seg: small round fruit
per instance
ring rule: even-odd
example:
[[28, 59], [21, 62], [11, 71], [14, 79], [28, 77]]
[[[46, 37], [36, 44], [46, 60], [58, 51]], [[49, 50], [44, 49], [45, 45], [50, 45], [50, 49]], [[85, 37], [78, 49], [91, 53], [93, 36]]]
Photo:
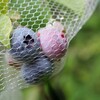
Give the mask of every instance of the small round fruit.
[[[45, 55], [51, 58], [55, 59], [59, 59], [63, 57], [65, 55], [66, 51], [68, 45], [67, 38], [64, 33], [63, 30], [62, 26], [59, 25], [59, 29], [56, 25], [56, 28], [54, 23], [53, 25], [48, 25], [47, 27], [43, 28], [38, 31], [38, 35], [40, 39], [41, 47]], [[56, 24], [57, 26], [57, 23]]]
[[40, 48], [40, 42], [38, 40], [36, 33], [31, 30], [31, 29], [24, 27], [18, 27], [18, 28], [14, 30], [11, 38], [11, 50], [10, 48], [9, 52], [12, 56], [13, 58], [19, 61], [21, 61], [25, 63], [26, 62], [30, 62], [34, 60], [38, 56]]
[[53, 70], [53, 65], [52, 61], [51, 61], [46, 57], [41, 57], [34, 62], [35, 63], [24, 64], [21, 69], [21, 75], [23, 79], [24, 79], [26, 83], [33, 84], [37, 84], [43, 82], [47, 80], [51, 77]]
[[17, 69], [20, 69], [23, 64], [24, 63], [22, 63], [18, 61], [13, 58], [12, 57], [9, 53], [10, 52], [6, 51], [5, 56], [6, 63], [10, 66], [12, 66]]

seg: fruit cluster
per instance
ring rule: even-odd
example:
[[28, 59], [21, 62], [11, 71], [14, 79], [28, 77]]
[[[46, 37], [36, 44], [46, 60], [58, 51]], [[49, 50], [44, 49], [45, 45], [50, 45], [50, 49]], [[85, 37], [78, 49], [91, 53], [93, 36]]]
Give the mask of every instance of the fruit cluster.
[[15, 29], [12, 33], [11, 40], [11, 48], [8, 52], [9, 57], [8, 64], [16, 67], [15, 63], [21, 63], [16, 65], [19, 65], [22, 78], [27, 82], [25, 83], [34, 84], [39, 83], [46, 80], [47, 79], [49, 79], [53, 72], [55, 65], [54, 67], [54, 62], [58, 60], [59, 58], [59, 60], [65, 55], [68, 44], [67, 43], [67, 38], [64, 33], [64, 29], [63, 25], [59, 22], [55, 22], [52, 24], [50, 24], [43, 28], [39, 30], [36, 33], [30, 29], [25, 27], [19, 27]]

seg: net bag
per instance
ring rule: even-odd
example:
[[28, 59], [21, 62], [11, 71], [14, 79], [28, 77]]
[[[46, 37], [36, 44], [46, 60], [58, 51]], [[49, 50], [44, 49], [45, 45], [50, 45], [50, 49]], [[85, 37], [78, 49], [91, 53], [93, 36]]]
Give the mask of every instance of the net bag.
[[85, 23], [90, 17], [95, 9], [97, 4], [99, 0], [0, 0], [0, 94], [4, 91], [14, 90], [15, 88], [20, 89], [25, 88], [31, 85], [38, 84], [40, 84], [48, 80], [58, 73], [63, 68], [65, 61], [69, 44], [73, 37], [75, 36]]

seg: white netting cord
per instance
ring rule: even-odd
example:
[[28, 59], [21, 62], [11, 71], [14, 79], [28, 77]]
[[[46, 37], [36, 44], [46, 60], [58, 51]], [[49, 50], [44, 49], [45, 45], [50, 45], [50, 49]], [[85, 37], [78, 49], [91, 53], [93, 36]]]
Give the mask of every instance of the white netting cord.
[[[21, 74], [22, 72], [20, 69], [21, 68], [17, 69], [11, 66], [7, 63], [6, 62], [7, 58], [8, 60], [11, 58], [9, 57], [8, 59], [7, 56], [5, 61], [5, 59], [4, 55], [10, 50], [12, 50], [12, 46], [9, 50], [9, 45], [11, 46], [11, 40], [14, 38], [12, 37], [15, 29], [19, 28], [19, 31], [22, 26], [24, 26], [25, 29], [23, 31], [27, 30], [26, 29], [25, 27], [29, 28], [28, 29], [33, 31], [34, 37], [35, 35], [34, 33], [38, 33], [39, 32], [44, 33], [45, 31], [51, 29], [48, 27], [51, 27], [52, 31], [56, 33], [54, 29], [52, 28], [53, 22], [57, 21], [58, 22], [61, 24], [61, 31], [63, 30], [65, 33], [67, 37], [67, 41], [69, 45], [69, 43], [76, 34], [82, 27], [92, 14], [95, 9], [98, 2], [98, 0], [83, 0], [83, 2], [78, 1], [71, 3], [73, 4], [75, 3], [75, 7], [74, 5], [72, 6], [76, 8], [73, 8], [70, 6], [71, 4], [67, 5], [65, 5], [58, 0], [13, 0], [9, 0], [9, 2], [5, 4], [6, 8], [5, 6], [0, 12], [0, 22], [1, 21], [4, 26], [3, 29], [1, 26], [0, 29], [0, 40], [1, 38], [0, 53], [0, 91], [11, 89], [12, 90], [15, 88], [22, 88], [27, 87], [30, 85], [25, 83], [30, 82], [32, 82], [26, 79], [30, 78], [34, 77], [32, 76], [38, 76], [40, 80], [38, 81], [41, 81], [41, 76], [45, 76], [42, 73], [43, 70], [40, 68], [40, 64], [39, 66], [40, 72], [38, 72], [35, 74], [30, 75], [30, 77], [26, 77], [27, 74]], [[45, 75], [51, 75], [49, 76], [55, 75], [55, 73], [57, 73], [62, 69], [64, 64], [64, 60], [66, 56], [60, 59], [55, 60], [51, 59], [48, 62], [49, 57], [45, 58], [44, 57], [44, 53], [42, 58], [42, 62], [45, 62], [45, 60], [49, 63], [44, 63], [44, 67], [47, 64], [53, 67], [49, 68], [49, 66], [44, 68], [44, 69], [47, 73]], [[34, 74], [37, 70], [36, 68], [32, 69], [32, 67], [28, 67], [31, 69], [26, 69], [28, 68], [26, 67], [30, 65], [31, 66], [28, 61], [28, 63], [27, 66], [25, 65], [21, 65], [25, 68], [23, 72], [28, 70], [29, 70], [28, 74], [34, 71]], [[39, 58], [38, 61], [36, 59], [36, 65], [38, 65], [41, 61]], [[25, 40], [25, 46], [28, 42], [31, 43], [28, 41], [26, 41], [27, 40], [27, 36], [26, 34]], [[13, 56], [14, 54], [15, 59], [19, 60], [18, 55], [16, 56], [14, 52]], [[14, 26], [12, 28], [10, 31], [10, 24]], [[18, 33], [19, 34], [19, 38], [15, 35], [17, 40], [18, 39], [19, 39], [21, 35]], [[36, 42], [35, 45], [38, 50], [37, 45], [38, 42]], [[33, 80], [33, 81], [39, 79], [36, 77]], [[8, 34], [6, 34], [7, 32], [12, 34], [11, 35], [11, 36]], [[21, 58], [22, 62], [25, 60], [26, 61], [25, 59]], [[3, 0], [2, 0], [0, 4], [1, 4], [5, 1]], [[70, 4], [70, 0], [67, 0], [67, 4], [69, 2]], [[28, 31], [27, 32], [31, 34], [33, 32]], [[29, 34], [28, 37], [29, 40], [31, 38]], [[30, 61], [32, 59], [30, 58], [26, 58]], [[57, 37], [59, 40], [59, 36], [57, 33]], [[18, 51], [20, 47], [15, 49], [17, 50]], [[44, 52], [39, 51], [38, 53], [42, 53]], [[39, 29], [44, 28], [46, 29], [41, 30]], [[15, 41], [15, 44], [13, 44], [14, 46], [17, 42]], [[5, 14], [1, 15], [3, 12]], [[10, 19], [7, 17], [8, 15], [10, 18]], [[5, 20], [5, 23], [4, 21], [2, 22], [2, 20]], [[18, 54], [23, 54], [22, 52]], [[7, 11], [4, 9], [8, 9]], [[42, 38], [40, 38], [41, 40], [42, 42]], [[4, 49], [7, 47], [8, 49]], [[39, 73], [41, 75], [39, 77]], [[25, 76], [24, 78], [21, 76]], [[82, 6], [78, 6], [81, 5], [82, 3]], [[8, 27], [9, 25], [9, 28], [5, 28]], [[23, 34], [23, 32], [20, 33]], [[51, 41], [50, 39], [49, 43]], [[62, 40], [61, 43], [63, 43]], [[66, 49], [68, 47], [67, 45]], [[34, 51], [33, 49], [32, 53]], [[38, 51], [37, 49], [36, 53]], [[47, 54], [49, 53], [47, 52], [46, 52]], [[35, 57], [33, 56], [32, 56], [33, 58]], [[82, 10], [77, 10], [80, 9]], [[11, 19], [11, 24], [10, 22]], [[49, 23], [50, 25], [47, 24]], [[10, 39], [9, 36], [11, 37]], [[63, 29], [64, 27], [64, 31]]]
[[17, 23], [24, 26], [28, 27], [36, 31], [40, 28], [43, 23], [45, 25], [47, 23], [48, 19], [49, 11], [47, 2], [43, 2], [46, 0], [39, 1], [41, 0], [20, 0], [22, 1], [18, 0], [14, 0], [16, 1], [13, 0], [13, 4], [12, 2], [11, 4], [12, 1], [9, 2], [10, 8], [8, 13], [12, 11], [13, 10], [15, 11], [13, 15], [19, 15], [17, 17], [17, 19], [16, 16], [14, 16], [17, 20], [14, 20], [13, 23], [14, 24], [16, 25]]
[[75, 20], [74, 23], [74, 27], [70, 27], [72, 28], [71, 34], [70, 32], [68, 33], [69, 37], [68, 35], [69, 43], [78, 32], [86, 22], [90, 17], [94, 11], [99, 1], [97, 0], [96, 1], [92, 0], [85, 0], [84, 4], [84, 8], [83, 11], [84, 11], [82, 16], [79, 18], [79, 15], [78, 17], [76, 16], [77, 17], [73, 20]]

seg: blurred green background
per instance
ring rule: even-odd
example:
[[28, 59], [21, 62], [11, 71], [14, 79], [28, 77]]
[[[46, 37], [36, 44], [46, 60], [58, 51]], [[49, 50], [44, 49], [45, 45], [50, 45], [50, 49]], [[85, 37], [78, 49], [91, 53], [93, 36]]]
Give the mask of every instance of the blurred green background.
[[30, 87], [30, 88], [22, 90], [23, 92], [24, 100], [100, 100], [100, 5], [99, 5], [96, 10], [94, 14], [92, 16], [80, 31], [75, 38], [71, 41], [68, 51], [67, 60], [66, 58], [66, 63], [63, 70], [57, 76], [50, 80], [51, 88], [46, 85]]

